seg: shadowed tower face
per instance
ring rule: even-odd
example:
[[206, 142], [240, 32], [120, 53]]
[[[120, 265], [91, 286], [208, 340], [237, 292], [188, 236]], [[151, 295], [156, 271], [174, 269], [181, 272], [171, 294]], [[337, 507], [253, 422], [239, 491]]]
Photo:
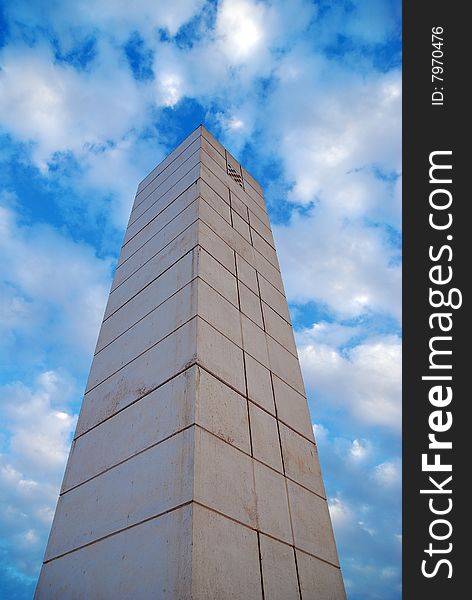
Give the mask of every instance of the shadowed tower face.
[[260, 186], [202, 126], [198, 128], [139, 184], [104, 317], [35, 597], [39, 599], [188, 600], [343, 600], [345, 595], [293, 334], [271, 230]]

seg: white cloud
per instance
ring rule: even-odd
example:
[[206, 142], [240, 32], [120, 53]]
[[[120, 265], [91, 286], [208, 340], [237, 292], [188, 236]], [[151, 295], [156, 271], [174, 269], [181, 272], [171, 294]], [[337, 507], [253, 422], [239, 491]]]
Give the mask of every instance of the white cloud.
[[386, 461], [376, 466], [372, 474], [372, 478], [380, 485], [387, 488], [397, 487], [401, 482], [401, 468], [399, 460], [393, 461]]
[[318, 405], [342, 407], [359, 421], [370, 426], [384, 426], [398, 431], [401, 426], [401, 343], [397, 336], [384, 336], [367, 340], [358, 345], [341, 352], [332, 346], [309, 342], [308, 334], [299, 348], [299, 354], [306, 384], [316, 397]]
[[66, 377], [54, 371], [42, 372], [31, 387], [19, 382], [3, 386], [0, 390], [1, 397], [0, 414], [3, 425], [8, 431], [8, 436], [3, 441], [0, 456], [0, 523], [4, 536], [4, 550], [7, 554], [10, 566], [27, 576], [35, 576], [41, 563], [44, 540], [51, 523], [59, 486], [70, 445], [70, 439], [77, 417], [71, 410], [69, 404], [75, 391], [73, 383]]
[[388, 245], [385, 234], [378, 228], [366, 227], [361, 221], [349, 221], [334, 217], [329, 211], [315, 208], [309, 216], [294, 215], [289, 225], [273, 227], [287, 295], [290, 302], [303, 303], [314, 301], [326, 305], [339, 318], [352, 318], [371, 312], [389, 313], [400, 319], [401, 303], [401, 268], [397, 263], [398, 251]]
[[[38, 345], [42, 353], [59, 348], [63, 354], [68, 347], [70, 359], [75, 366], [88, 361], [93, 349], [104, 310], [111, 278], [112, 261], [108, 258], [97, 258], [93, 249], [85, 244], [72, 241], [69, 237], [50, 226], [40, 224], [30, 225], [21, 224], [16, 213], [10, 208], [0, 206], [0, 250], [3, 258], [0, 265], [0, 280], [5, 293], [2, 302], [7, 318], [3, 319], [3, 326], [7, 333], [7, 338], [3, 341], [8, 344], [8, 332], [16, 325], [16, 333], [21, 335], [10, 340], [12, 344]], [[13, 315], [13, 324], [7, 320]]]

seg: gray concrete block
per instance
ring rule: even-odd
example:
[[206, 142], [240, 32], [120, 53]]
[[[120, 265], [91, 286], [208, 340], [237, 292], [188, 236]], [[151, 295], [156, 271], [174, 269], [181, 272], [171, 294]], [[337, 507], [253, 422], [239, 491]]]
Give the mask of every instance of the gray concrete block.
[[247, 400], [228, 386], [201, 368], [197, 366], [196, 381], [195, 422], [226, 442], [237, 447], [249, 454], [251, 450], [249, 429]]
[[254, 457], [267, 465], [280, 472], [283, 471], [277, 420], [275, 418], [252, 403], [249, 403], [249, 419], [250, 423], [252, 444]]
[[74, 440], [61, 491], [64, 492], [105, 471], [194, 423], [195, 419], [195, 395], [196, 367], [194, 366], [174, 378], [146, 396]]
[[233, 226], [235, 230], [243, 236], [248, 242], [248, 243], [252, 244], [250, 229], [247, 223], [238, 213], [233, 210], [232, 215]]
[[171, 189], [186, 175], [196, 167], [198, 170], [200, 161], [200, 152], [198, 148], [188, 157], [185, 161], [181, 162], [173, 172], [161, 182], [157, 181], [151, 183], [143, 192], [143, 200], [133, 208], [130, 217], [130, 224], [148, 210], [151, 205], [155, 203], [157, 199], [161, 197]]
[[264, 593], [265, 598], [272, 600], [300, 600], [297, 572], [293, 547], [261, 534], [260, 539], [261, 562], [262, 566]]
[[298, 359], [280, 344], [268, 335], [267, 337], [267, 345], [270, 363], [270, 369], [280, 378], [304, 396], [305, 392], [301, 372]]
[[306, 398], [273, 374], [273, 386], [277, 411], [277, 415], [279, 419], [312, 441], [314, 441], [312, 425]]
[[269, 369], [269, 362], [265, 332], [243, 314], [241, 314], [241, 321], [243, 344], [243, 350]]
[[198, 220], [198, 244], [201, 246], [212, 256], [234, 275], [236, 274], [234, 250], [215, 233], [203, 220]]
[[[204, 280], [208, 284], [236, 307], [238, 307], [238, 290], [236, 277], [201, 246], [196, 249], [198, 262], [196, 267], [199, 277]], [[233, 270], [234, 268], [234, 259], [233, 261]]]
[[242, 341], [239, 310], [230, 302], [216, 291], [203, 280], [198, 278], [198, 295], [195, 299], [195, 311], [198, 305], [198, 315], [217, 330], [230, 339], [233, 343], [242, 348]]
[[197, 353], [197, 318], [194, 318], [146, 352], [138, 357], [122, 369], [94, 388], [84, 396], [76, 431], [76, 435], [80, 435], [116, 413], [153, 390], [163, 383], [190, 366], [196, 361]]
[[283, 457], [286, 475], [319, 495], [326, 497], [321, 475], [318, 455], [316, 447], [314, 443], [301, 436], [281, 423], [279, 423]]
[[161, 172], [172, 162], [189, 146], [199, 137], [202, 135], [202, 129], [200, 125], [168, 155], [138, 184], [137, 195]]
[[112, 292], [160, 252], [174, 240], [193, 223], [197, 221], [199, 217], [199, 199], [197, 199], [183, 210], [178, 219], [174, 219], [167, 224], [157, 235], [151, 238], [125, 261], [120, 264], [116, 270], [112, 287]]
[[241, 312], [257, 324], [261, 328], [265, 327], [262, 317], [261, 303], [259, 296], [255, 294], [244, 284], [240, 281], [239, 288], [239, 293]]
[[288, 480], [289, 499], [295, 543], [296, 547], [339, 567], [339, 565], [327, 503], [325, 500], [295, 483]]
[[265, 331], [278, 342], [282, 345], [298, 359], [298, 355], [293, 332], [292, 326], [276, 312], [266, 304], [262, 302], [262, 308], [264, 319]]
[[196, 275], [195, 253], [196, 249], [186, 254], [134, 296], [124, 305], [116, 311], [102, 323], [95, 352], [98, 352], [148, 314], [157, 308], [172, 295], [190, 282]]
[[245, 395], [245, 379], [244, 372], [243, 353], [240, 347], [235, 344], [216, 329], [205, 321], [197, 317], [197, 337], [196, 341], [197, 351], [197, 362], [213, 374], [227, 383], [240, 393]]
[[293, 543], [290, 520], [285, 478], [280, 474], [260, 463], [254, 462], [255, 483], [257, 499], [257, 518], [260, 531], [261, 531], [288, 543]]
[[231, 223], [231, 218], [229, 200], [229, 195], [228, 197], [229, 190], [226, 189], [226, 194], [222, 197], [214, 190], [201, 178], [197, 181], [200, 196], [217, 212], [229, 223]]
[[259, 295], [259, 291], [258, 287], [256, 271], [254, 267], [251, 265], [238, 254], [236, 254], [236, 259], [237, 271], [238, 279], [244, 283], [251, 291], [257, 295]]
[[142, 247], [152, 238], [157, 236], [168, 223], [179, 216], [199, 195], [198, 181], [187, 189], [170, 203], [152, 219], [137, 233], [123, 245], [118, 262], [118, 266], [127, 260]]
[[58, 502], [45, 557], [46, 561], [111, 534], [122, 530], [192, 500], [194, 467], [194, 428], [190, 428], [141, 453], [62, 495]]
[[199, 241], [200, 222], [197, 221], [180, 234], [170, 243], [150, 260], [144, 264], [125, 281], [118, 287], [114, 288], [110, 294], [105, 312], [104, 318], [106, 319], [124, 305], [128, 302], [161, 274], [175, 263], [184, 255], [195, 247]]
[[302, 600], [347, 600], [340, 569], [303, 552], [296, 550], [298, 570], [300, 579], [300, 584], [302, 595]]
[[248, 397], [254, 402], [275, 416], [275, 409], [270, 371], [260, 363], [245, 352], [245, 363]]
[[[86, 388], [86, 393], [139, 356], [147, 351], [184, 324], [197, 314], [197, 303], [201, 293], [203, 301], [207, 307], [216, 291], [210, 294], [205, 290], [209, 287], [199, 280], [195, 279], [175, 293], [156, 308], [96, 354], [94, 358]], [[225, 303], [217, 303], [218, 312], [212, 313], [216, 322], [220, 314], [228, 317]], [[229, 330], [232, 323], [229, 319], [224, 323]], [[240, 337], [239, 326], [236, 330]], [[237, 311], [225, 300], [223, 301]]]
[[262, 600], [261, 580], [257, 538], [256, 532], [199, 505], [194, 505], [194, 511], [192, 576], [193, 580], [192, 600]]
[[197, 426], [195, 434], [195, 461], [194, 500], [214, 510], [249, 526], [255, 528], [257, 524], [256, 494], [254, 486], [253, 467], [253, 462], [251, 458], [231, 445], [214, 436]]
[[47, 563], [43, 566], [34, 600], [82, 600], [96, 598], [103, 600], [152, 600], [158, 598], [162, 600], [192, 600], [192, 506], [188, 505], [157, 518], [128, 529]]
[[283, 292], [281, 292], [271, 284], [268, 280], [263, 277], [259, 277], [259, 282], [261, 299], [281, 316], [289, 323], [291, 323], [290, 315], [288, 309], [287, 301]]
[[138, 217], [128, 224], [123, 243], [125, 244], [136, 235], [178, 197], [191, 187], [198, 187], [198, 183], [200, 171], [199, 165], [196, 166], [164, 194], [158, 197], [153, 196], [153, 201], [147, 209]]

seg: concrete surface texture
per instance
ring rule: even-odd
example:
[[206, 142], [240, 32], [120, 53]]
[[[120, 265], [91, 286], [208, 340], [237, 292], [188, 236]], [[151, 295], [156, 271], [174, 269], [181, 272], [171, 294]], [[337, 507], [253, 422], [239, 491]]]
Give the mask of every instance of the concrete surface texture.
[[100, 332], [35, 596], [37, 600], [92, 599], [161, 600], [343, 600], [345, 593], [288, 308], [268, 216], [260, 186], [204, 127], [199, 127], [139, 184]]

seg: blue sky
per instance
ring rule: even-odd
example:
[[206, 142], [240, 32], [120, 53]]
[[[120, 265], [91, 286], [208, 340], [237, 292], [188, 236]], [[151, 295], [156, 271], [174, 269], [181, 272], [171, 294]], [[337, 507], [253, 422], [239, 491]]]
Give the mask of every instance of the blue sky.
[[400, 470], [401, 447], [400, 360], [401, 18], [399, 1], [384, 0], [327, 2], [234, 0], [230, 1], [176, 0], [172, 2], [85, 0], [17, 0], [0, 4], [0, 494], [0, 597], [24, 600], [32, 597], [112, 275], [137, 183], [198, 124], [203, 122], [261, 183], [265, 191], [295, 329], [348, 595], [351, 600], [395, 600], [401, 598], [401, 557]]

